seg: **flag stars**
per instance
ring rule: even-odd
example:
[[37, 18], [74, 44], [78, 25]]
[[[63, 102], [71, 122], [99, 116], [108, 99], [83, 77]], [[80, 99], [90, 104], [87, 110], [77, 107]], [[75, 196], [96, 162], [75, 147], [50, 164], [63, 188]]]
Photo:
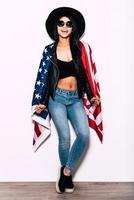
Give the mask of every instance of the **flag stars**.
[[46, 65], [44, 61], [43, 61], [42, 65], [45, 66]]
[[41, 73], [42, 72], [42, 68], [39, 68], [39, 72]]
[[48, 52], [46, 48], [44, 51], [46, 54]]
[[46, 60], [49, 60], [49, 56], [47, 56]]
[[45, 69], [44, 73], [45, 73], [49, 72]]
[[37, 85], [40, 86], [41, 85], [41, 81], [39, 81], [41, 80], [37, 81]]
[[42, 83], [42, 87], [46, 84]]
[[41, 99], [41, 95], [37, 94], [35, 94], [35, 98], [39, 99], [40, 97]]

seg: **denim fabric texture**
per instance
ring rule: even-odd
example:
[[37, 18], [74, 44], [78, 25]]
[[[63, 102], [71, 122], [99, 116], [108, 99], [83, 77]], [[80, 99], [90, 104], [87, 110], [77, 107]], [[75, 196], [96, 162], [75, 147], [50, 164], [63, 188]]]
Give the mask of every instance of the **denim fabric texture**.
[[[85, 149], [86, 145], [89, 141], [90, 132], [88, 122], [87, 116], [84, 107], [82, 99], [78, 97], [78, 91], [76, 90], [73, 91], [60, 88], [59, 89], [57, 86], [55, 95], [54, 100], [50, 97], [49, 96], [48, 109], [49, 111], [56, 128], [57, 129], [59, 145], [58, 143], [58, 151], [61, 165], [63, 166], [64, 165], [68, 168], [74, 172], [82, 156]], [[71, 123], [76, 135], [76, 137], [71, 147], [70, 144], [70, 130], [68, 122], [69, 119]]]

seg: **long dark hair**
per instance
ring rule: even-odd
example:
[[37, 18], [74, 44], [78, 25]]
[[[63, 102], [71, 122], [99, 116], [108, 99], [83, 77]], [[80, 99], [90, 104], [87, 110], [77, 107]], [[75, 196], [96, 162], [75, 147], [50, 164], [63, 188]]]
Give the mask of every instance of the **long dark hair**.
[[[68, 16], [64, 15], [67, 17], [72, 21], [73, 25], [73, 30], [70, 36], [70, 47], [72, 55], [75, 65], [75, 66], [77, 70], [77, 74], [78, 72], [80, 76], [81, 75], [84, 73], [80, 73], [83, 71], [83, 65], [81, 59], [81, 53], [79, 35], [78, 29], [77, 25], [75, 21], [71, 16]], [[56, 43], [56, 47], [57, 46], [59, 38], [58, 36], [57, 27], [57, 23], [60, 18], [64, 16], [60, 16], [55, 22], [54, 27], [54, 38]]]

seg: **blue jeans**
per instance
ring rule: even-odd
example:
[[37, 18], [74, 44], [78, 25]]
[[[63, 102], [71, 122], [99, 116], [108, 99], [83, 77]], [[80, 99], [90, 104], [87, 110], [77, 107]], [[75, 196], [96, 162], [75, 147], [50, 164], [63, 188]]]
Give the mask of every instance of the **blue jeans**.
[[[78, 97], [78, 91], [76, 90], [73, 91], [69, 90], [62, 89], [57, 87], [55, 95], [54, 100], [50, 97], [49, 96], [48, 109], [50, 114], [57, 130], [59, 142], [58, 149], [61, 165], [64, 165], [72, 171], [74, 171], [76, 168], [82, 156], [85, 149], [86, 145], [89, 141], [89, 137], [90, 133], [89, 128], [87, 116], [84, 107], [82, 99]], [[68, 122], [68, 118], [69, 119], [74, 129], [76, 136], [76, 138], [70, 150], [70, 130]]]

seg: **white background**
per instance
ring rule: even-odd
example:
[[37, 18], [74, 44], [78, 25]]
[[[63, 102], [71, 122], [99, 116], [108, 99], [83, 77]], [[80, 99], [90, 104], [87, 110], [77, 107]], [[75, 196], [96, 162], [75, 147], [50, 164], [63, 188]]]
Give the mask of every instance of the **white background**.
[[[104, 142], [101, 144], [95, 132], [91, 130], [91, 137], [90, 146], [83, 162], [77, 172], [74, 178], [75, 181], [134, 181], [134, 122], [133, 118], [134, 108], [134, 97], [133, 93], [134, 89], [133, 76], [134, 72], [133, 67], [134, 62], [132, 58], [134, 50], [134, 22], [133, 24], [134, 14], [133, 9], [134, 5], [132, 0], [77, 0], [59, 1], [37, 0], [26, 0], [20, 1], [14, 0], [10, 1], [4, 0], [0, 6], [0, 106], [0, 181], [55, 181], [57, 178], [57, 170], [59, 165], [57, 133], [52, 122], [52, 135], [36, 153], [34, 153], [32, 147], [33, 131], [31, 123], [31, 103], [36, 75], [44, 46], [52, 42], [46, 32], [44, 24], [49, 13], [55, 8], [61, 6], [68, 6], [73, 7], [82, 12], [85, 17], [86, 23], [86, 31], [82, 40], [89, 43], [93, 51], [94, 59], [96, 63], [100, 84], [103, 114], [104, 136]], [[72, 139], [73, 142], [75, 135], [70, 124]]]

